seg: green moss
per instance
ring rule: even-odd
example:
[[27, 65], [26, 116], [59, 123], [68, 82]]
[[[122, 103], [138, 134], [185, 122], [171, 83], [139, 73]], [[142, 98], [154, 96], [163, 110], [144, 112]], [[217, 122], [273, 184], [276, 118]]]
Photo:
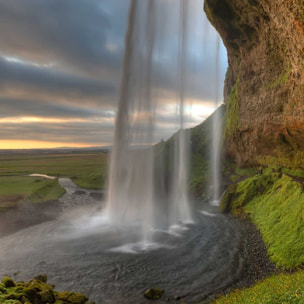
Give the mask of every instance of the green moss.
[[293, 274], [281, 274], [276, 276], [272, 276], [258, 283], [254, 286], [248, 289], [238, 289], [232, 292], [225, 296], [220, 297], [211, 303], [213, 304], [249, 304], [255, 303], [276, 304], [282, 303], [299, 304], [304, 303], [304, 287], [303, 283], [304, 279], [304, 271], [299, 271]]
[[225, 119], [224, 117], [225, 123], [224, 137], [227, 141], [228, 138], [232, 137], [236, 130], [238, 129], [239, 125], [239, 110], [238, 91], [239, 77], [238, 77], [236, 82], [233, 87], [230, 94], [226, 112], [225, 115]]
[[81, 293], [67, 292], [60, 292], [58, 295], [58, 299], [63, 301], [65, 302], [79, 304], [84, 304], [87, 302], [88, 298], [82, 294]]
[[[235, 216], [249, 216], [252, 221], [260, 231], [265, 242], [268, 248], [268, 253], [270, 258], [277, 266], [285, 268], [293, 268], [298, 267], [304, 263], [304, 211], [303, 207], [304, 201], [304, 197], [303, 188], [301, 184], [285, 174], [277, 173], [271, 173], [269, 169], [266, 173], [249, 178], [242, 182], [238, 183], [235, 189], [229, 189], [230, 197], [229, 203], [231, 204], [229, 208]], [[222, 208], [227, 208], [227, 200], [222, 203], [225, 204]]]
[[52, 303], [61, 304], [83, 304], [87, 303], [88, 298], [84, 295], [80, 293], [68, 292], [61, 292], [59, 293], [53, 289], [53, 286], [46, 284], [46, 276], [40, 276], [34, 279], [25, 284], [21, 282], [16, 284], [12, 279], [8, 277], [4, 277], [0, 285], [0, 304], [17, 304], [21, 303], [28, 304], [54, 304]]
[[284, 151], [278, 151], [274, 150], [274, 155], [276, 156], [270, 155], [260, 156], [256, 157], [256, 161], [260, 164], [264, 166], [281, 166], [286, 168], [290, 168], [295, 170], [298, 169], [304, 169], [304, 152], [302, 151], [291, 151], [288, 153], [284, 153]]
[[9, 277], [3, 277], [1, 282], [5, 288], [15, 287], [15, 284], [13, 280]]

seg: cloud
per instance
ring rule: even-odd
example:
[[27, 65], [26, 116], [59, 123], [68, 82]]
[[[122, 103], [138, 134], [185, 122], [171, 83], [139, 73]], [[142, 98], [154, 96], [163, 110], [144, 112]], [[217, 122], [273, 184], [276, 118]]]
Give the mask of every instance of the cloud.
[[[100, 142], [111, 142], [114, 128], [114, 118], [118, 100], [122, 61], [124, 49], [124, 37], [127, 25], [129, 0], [9, 0], [0, 0], [0, 138], [7, 139], [50, 140], [56, 142], [85, 142], [96, 145]], [[159, 17], [156, 22], [153, 55], [151, 90], [153, 97], [160, 105], [171, 104], [178, 99], [180, 84], [178, 42], [178, 21], [175, 15], [178, 11], [175, 0], [166, 0], [171, 13], [169, 16], [163, 0], [156, 0]], [[222, 90], [224, 71], [227, 65], [225, 52], [222, 48], [220, 67], [220, 82], [216, 84], [215, 64], [216, 44], [210, 26], [207, 31], [203, 30], [206, 18], [195, 23], [192, 18], [190, 24], [189, 45], [187, 49], [186, 67], [185, 71], [187, 84], [184, 91], [185, 99], [197, 103], [213, 100], [217, 92]], [[177, 120], [172, 113], [163, 112], [159, 118], [156, 129], [159, 137], [167, 137], [176, 130]], [[138, 64], [137, 68], [142, 69], [139, 58], [147, 49], [136, 40], [135, 62]], [[199, 6], [203, 17], [203, 9], [200, 0], [192, 0], [191, 4], [195, 10]], [[32, 117], [45, 120], [39, 123], [27, 119]]]
[[[105, 0], [64, 0], [29, 0], [25, 1], [19, 0], [0, 0], [0, 37], [1, 53], [8, 55], [26, 59], [33, 62], [44, 63], [55, 62], [59, 68], [66, 67], [70, 69], [84, 72], [88, 74], [99, 74], [102, 69], [119, 67], [123, 50], [123, 42], [122, 37], [126, 27], [127, 14], [119, 13], [117, 17], [113, 20], [112, 12], [117, 13], [118, 5], [124, 12], [128, 11], [128, 1], [112, 1], [111, 5]], [[115, 51], [107, 46], [116, 45]]]
[[14, 95], [18, 95], [19, 91], [23, 96], [27, 93], [32, 96], [39, 95], [45, 95], [50, 100], [62, 97], [65, 99], [69, 98], [74, 100], [81, 99], [100, 98], [106, 95], [112, 95], [118, 90], [113, 84], [92, 79], [86, 78], [71, 74], [54, 70], [50, 68], [40, 67], [34, 66], [30, 64], [14, 62], [10, 62], [0, 57], [0, 82], [1, 94]]

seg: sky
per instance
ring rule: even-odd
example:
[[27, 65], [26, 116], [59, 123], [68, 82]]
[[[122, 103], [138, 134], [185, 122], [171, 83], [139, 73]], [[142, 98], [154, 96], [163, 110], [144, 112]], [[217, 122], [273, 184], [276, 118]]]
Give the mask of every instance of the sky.
[[[129, 0], [0, 0], [0, 149], [13, 149], [98, 146], [111, 145], [113, 137], [118, 100], [129, 8]], [[217, 60], [217, 34], [205, 17], [202, 0], [186, 0], [190, 3], [187, 42], [187, 67], [184, 72], [187, 83], [186, 98], [188, 102], [188, 126], [193, 126], [201, 122], [213, 111], [215, 99], [222, 100], [222, 91], [227, 62], [226, 50], [221, 42], [219, 47], [218, 76], [216, 72]], [[157, 18], [158, 31], [153, 58], [153, 79], [151, 86], [160, 106], [155, 140], [166, 139], [178, 129], [175, 113], [178, 83], [176, 75], [178, 56], [178, 0], [161, 0]]]

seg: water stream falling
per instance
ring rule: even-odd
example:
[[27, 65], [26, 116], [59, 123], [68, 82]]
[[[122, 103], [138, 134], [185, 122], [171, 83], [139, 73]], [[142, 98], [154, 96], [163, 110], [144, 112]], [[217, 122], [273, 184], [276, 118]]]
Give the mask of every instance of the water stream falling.
[[174, 150], [171, 158], [174, 159], [171, 178], [167, 197], [161, 200], [167, 204], [166, 215], [162, 214], [162, 219], [158, 223], [159, 212], [155, 209], [158, 204], [155, 197], [159, 189], [155, 186], [154, 149], [151, 145], [154, 143], [155, 117], [157, 102], [153, 98], [151, 90], [152, 82], [154, 51], [154, 43], [157, 21], [156, 10], [158, 1], [150, 0], [145, 2], [132, 0], [129, 15], [129, 22], [125, 45], [125, 52], [118, 110], [113, 148], [110, 166], [107, 215], [111, 222], [120, 224], [139, 225], [145, 242], [151, 242], [151, 228], [157, 228], [160, 222], [163, 229], [179, 223], [190, 221], [191, 217], [187, 193], [188, 165], [188, 155], [187, 132], [182, 130], [184, 126], [184, 72], [186, 51], [185, 47], [186, 43], [187, 2], [180, 0], [180, 34], [178, 63], [179, 69], [179, 102], [178, 107], [180, 126], [180, 130], [174, 140]]
[[[221, 153], [222, 119], [220, 111], [215, 111], [212, 126], [212, 151], [211, 155], [212, 173], [212, 194], [213, 192], [212, 200], [212, 204], [219, 205], [220, 203], [221, 189], [220, 191], [221, 181], [220, 175], [221, 159]], [[219, 81], [219, 66], [220, 46], [220, 42], [219, 37], [217, 37], [216, 50], [216, 57], [215, 80], [216, 86], [214, 104], [214, 108], [217, 109], [219, 105], [219, 91], [218, 87]]]

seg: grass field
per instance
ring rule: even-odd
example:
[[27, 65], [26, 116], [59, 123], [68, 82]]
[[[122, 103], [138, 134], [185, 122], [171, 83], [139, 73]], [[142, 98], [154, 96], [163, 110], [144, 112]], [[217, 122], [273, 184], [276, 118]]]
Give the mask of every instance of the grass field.
[[104, 152], [76, 152], [72, 153], [47, 153], [0, 154], [0, 212], [4, 212], [15, 207], [19, 204], [25, 203], [38, 203], [57, 199], [66, 192], [59, 184], [57, 179], [53, 180], [36, 177], [23, 176], [35, 173], [59, 177], [69, 177], [80, 187], [91, 189], [104, 189], [106, 181], [108, 158], [108, 154]]
[[58, 177], [63, 176], [70, 177], [78, 186], [91, 189], [102, 189], [105, 187], [108, 164], [108, 154], [105, 152], [75, 152], [73, 153], [57, 153], [41, 154], [37, 153], [31, 154], [20, 154], [0, 155], [0, 176], [24, 175], [34, 173], [45, 174]]

